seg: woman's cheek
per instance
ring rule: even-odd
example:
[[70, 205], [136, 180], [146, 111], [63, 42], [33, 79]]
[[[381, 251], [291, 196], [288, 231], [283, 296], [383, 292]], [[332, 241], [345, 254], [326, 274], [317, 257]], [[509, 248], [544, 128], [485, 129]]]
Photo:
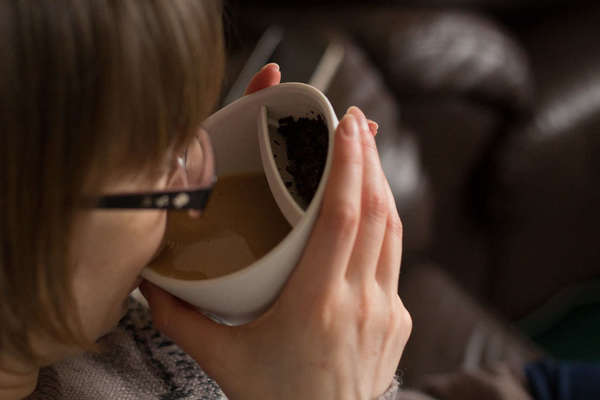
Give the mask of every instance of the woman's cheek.
[[166, 225], [166, 212], [153, 210], [138, 210], [134, 211], [96, 211], [85, 222], [76, 243], [78, 247], [77, 257], [79, 261], [76, 266], [74, 277], [74, 292], [84, 327], [88, 337], [95, 339], [111, 331], [124, 314], [127, 297], [140, 283], [140, 275], [144, 267], [151, 261], [160, 245]]
[[[155, 221], [155, 222], [143, 229], [139, 236], [144, 237], [144, 232], [146, 232], [146, 238], [145, 242], [147, 246], [143, 251], [144, 254], [143, 259], [139, 268], [139, 272], [150, 263], [160, 250], [166, 228], [167, 218], [167, 211], [160, 211]], [[153, 232], [149, 236], [148, 232]]]

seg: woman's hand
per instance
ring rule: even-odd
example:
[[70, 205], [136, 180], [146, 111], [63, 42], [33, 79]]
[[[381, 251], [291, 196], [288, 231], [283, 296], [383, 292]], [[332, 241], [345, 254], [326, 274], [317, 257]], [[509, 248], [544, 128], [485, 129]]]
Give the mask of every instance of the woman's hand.
[[402, 245], [402, 227], [389, 186], [381, 168], [374, 140], [374, 129], [358, 108], [352, 106], [342, 119], [336, 131], [333, 161], [321, 211], [301, 260], [293, 272], [280, 296], [268, 311], [256, 321], [243, 326], [231, 327], [216, 324], [186, 304], [147, 282], [141, 288], [151, 307], [155, 326], [169, 336], [184, 350], [198, 361], [208, 374], [214, 377], [231, 399], [372, 399], [384, 392], [390, 384], [411, 330], [411, 320], [397, 293]]
[[246, 95], [250, 94], [265, 88], [279, 84], [281, 79], [281, 74], [280, 69], [278, 64], [274, 63], [269, 63], [262, 67], [262, 69], [255, 74], [248, 86], [245, 92]]

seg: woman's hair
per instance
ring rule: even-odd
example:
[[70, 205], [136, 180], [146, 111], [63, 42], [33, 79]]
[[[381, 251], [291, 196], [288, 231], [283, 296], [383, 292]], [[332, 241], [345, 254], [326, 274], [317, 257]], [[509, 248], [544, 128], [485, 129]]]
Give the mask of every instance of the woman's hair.
[[182, 147], [212, 110], [219, 96], [223, 72], [224, 56], [220, 2], [215, 0], [0, 0], [0, 179], [0, 351], [4, 356], [8, 352], [19, 359], [42, 363], [31, 342], [32, 331], [66, 344], [90, 345], [83, 336], [71, 292], [72, 264], [69, 259], [69, 243], [74, 220], [85, 191], [102, 185], [109, 176], [140, 172], [155, 173], [169, 150]]

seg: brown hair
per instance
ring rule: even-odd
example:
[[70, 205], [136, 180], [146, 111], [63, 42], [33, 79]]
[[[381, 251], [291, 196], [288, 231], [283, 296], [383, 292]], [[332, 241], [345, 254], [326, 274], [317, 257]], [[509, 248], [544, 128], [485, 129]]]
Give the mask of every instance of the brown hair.
[[91, 178], [98, 185], [112, 173], [149, 171], [172, 149], [183, 145], [213, 108], [219, 95], [224, 61], [220, 2], [215, 0], [23, 0], [0, 2], [0, 94], [0, 240], [0, 352], [9, 352], [23, 360], [41, 363], [32, 346], [30, 333], [39, 332], [61, 343], [86, 345], [73, 305], [70, 282], [72, 267], [68, 259], [68, 244], [77, 207]]

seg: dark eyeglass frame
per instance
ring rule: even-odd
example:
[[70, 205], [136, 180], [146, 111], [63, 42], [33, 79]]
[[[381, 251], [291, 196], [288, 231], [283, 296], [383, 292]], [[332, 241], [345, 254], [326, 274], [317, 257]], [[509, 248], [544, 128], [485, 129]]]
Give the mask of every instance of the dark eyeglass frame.
[[214, 183], [210, 187], [191, 190], [145, 192], [137, 193], [114, 195], [106, 195], [99, 198], [94, 208], [107, 209], [152, 209], [191, 210], [202, 211], [205, 209], [211, 194]]
[[[209, 136], [202, 127], [196, 135], [195, 139], [200, 146], [205, 162], [201, 169], [210, 174], [210, 178], [203, 181], [203, 186], [192, 189], [185, 189], [158, 191], [105, 195], [97, 198], [93, 207], [101, 209], [152, 209], [175, 210], [189, 210], [197, 212], [201, 212], [205, 209], [217, 179], [214, 170], [214, 152], [211, 145]], [[186, 167], [188, 158], [188, 149], [180, 156], [176, 158], [178, 168], [182, 168], [187, 175]]]

